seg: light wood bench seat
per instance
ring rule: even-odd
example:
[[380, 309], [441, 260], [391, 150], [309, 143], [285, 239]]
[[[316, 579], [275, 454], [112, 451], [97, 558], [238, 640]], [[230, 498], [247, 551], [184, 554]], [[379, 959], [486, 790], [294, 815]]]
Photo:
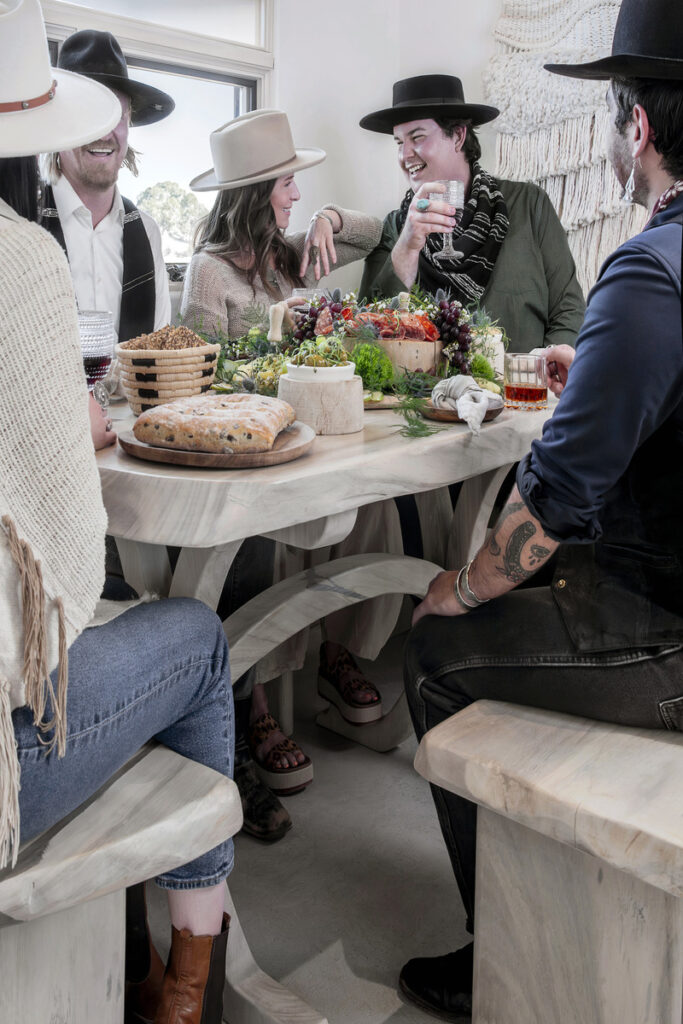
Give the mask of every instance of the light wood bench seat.
[[422, 740], [414, 765], [427, 780], [478, 804], [474, 1023], [488, 1024], [682, 1024], [683, 1007], [683, 733], [633, 729], [497, 702], [479, 701], [431, 730]]
[[0, 872], [0, 961], [3, 979], [0, 988], [0, 1021], [9, 1024], [119, 1024], [123, 1019], [123, 981], [125, 922], [125, 888], [194, 859], [240, 829], [243, 815], [235, 783], [214, 771], [158, 745], [146, 747], [83, 807], [21, 849], [16, 867]]

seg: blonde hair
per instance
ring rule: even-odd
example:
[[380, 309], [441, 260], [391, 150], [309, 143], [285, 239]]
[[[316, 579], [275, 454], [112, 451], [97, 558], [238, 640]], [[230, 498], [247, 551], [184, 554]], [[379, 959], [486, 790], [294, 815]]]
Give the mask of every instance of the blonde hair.
[[[62, 173], [59, 160], [59, 153], [54, 152], [41, 154], [39, 159], [41, 178], [49, 184], [54, 185], [59, 179]], [[137, 158], [142, 154], [129, 145], [125, 156], [122, 165], [124, 167], [137, 177], [139, 173]]]

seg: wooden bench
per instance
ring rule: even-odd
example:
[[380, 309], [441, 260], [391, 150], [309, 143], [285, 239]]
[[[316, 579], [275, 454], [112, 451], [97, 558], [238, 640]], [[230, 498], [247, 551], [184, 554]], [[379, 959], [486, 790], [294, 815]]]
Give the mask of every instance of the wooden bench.
[[423, 738], [414, 765], [427, 780], [478, 804], [474, 1024], [682, 1024], [683, 1007], [683, 733], [631, 729], [499, 702], [479, 701], [432, 730]]
[[125, 888], [194, 859], [240, 829], [242, 821], [240, 798], [234, 783], [213, 770], [185, 758], [158, 744], [144, 749], [84, 805], [53, 828], [21, 848], [16, 868], [0, 872], [0, 1023], [7, 1024], [120, 1024], [123, 1020], [125, 920]]

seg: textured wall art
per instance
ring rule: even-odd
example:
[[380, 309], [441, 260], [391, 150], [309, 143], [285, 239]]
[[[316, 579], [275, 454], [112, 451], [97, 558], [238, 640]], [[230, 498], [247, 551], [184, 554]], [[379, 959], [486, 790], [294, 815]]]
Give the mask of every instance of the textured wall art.
[[605, 99], [608, 82], [584, 82], [551, 74], [543, 69], [543, 63], [583, 63], [609, 54], [620, 0], [504, 0], [502, 13], [495, 27], [496, 52], [483, 79], [487, 101], [502, 110], [497, 122], [497, 175], [506, 178], [532, 181], [546, 190], [568, 234], [581, 285], [586, 293], [595, 282], [601, 263], [615, 248], [642, 228], [647, 215], [641, 207], [627, 206], [620, 200], [622, 191], [607, 159], [607, 113]]

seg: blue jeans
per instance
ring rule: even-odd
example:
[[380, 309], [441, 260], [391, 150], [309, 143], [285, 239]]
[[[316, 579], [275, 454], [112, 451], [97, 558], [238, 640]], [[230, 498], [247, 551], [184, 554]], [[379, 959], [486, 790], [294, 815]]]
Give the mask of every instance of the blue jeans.
[[[506, 701], [629, 726], [683, 731], [683, 646], [679, 644], [587, 653], [576, 650], [548, 586], [517, 590], [458, 618], [430, 616], [421, 619], [408, 638], [404, 668], [406, 692], [417, 737], [480, 698]], [[470, 931], [474, 920], [476, 805], [448, 791], [432, 786], [438, 817], [466, 911]]]
[[[233, 766], [234, 724], [227, 642], [219, 618], [202, 603], [188, 599], [174, 599], [136, 606], [105, 625], [85, 630], [70, 647], [67, 710], [67, 746], [64, 758], [46, 754], [38, 739], [31, 711], [24, 707], [12, 713], [21, 770], [20, 808], [22, 841], [26, 841], [58, 822], [96, 792], [140, 747], [153, 738], [180, 754], [231, 777]], [[211, 886], [225, 879], [233, 867], [233, 846], [231, 838], [195, 860], [155, 879], [163, 888], [188, 889]]]

